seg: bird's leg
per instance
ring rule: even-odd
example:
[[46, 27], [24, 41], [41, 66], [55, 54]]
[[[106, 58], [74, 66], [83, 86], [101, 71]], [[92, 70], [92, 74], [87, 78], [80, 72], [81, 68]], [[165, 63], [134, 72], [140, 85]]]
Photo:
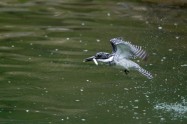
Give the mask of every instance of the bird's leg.
[[113, 64], [110, 62], [108, 62], [109, 66], [111, 66]]
[[126, 68], [124, 71], [126, 75], [129, 73], [129, 72]]
[[110, 65], [108, 66], [111, 66], [116, 65], [111, 61], [107, 63]]

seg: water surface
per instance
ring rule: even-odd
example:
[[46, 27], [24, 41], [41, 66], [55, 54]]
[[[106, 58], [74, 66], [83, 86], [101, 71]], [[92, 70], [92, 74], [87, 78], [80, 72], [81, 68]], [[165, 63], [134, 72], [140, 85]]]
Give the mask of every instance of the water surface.
[[[77, 123], [101, 124], [142, 123], [151, 123], [155, 124], [162, 123], [187, 123], [187, 70], [186, 43], [187, 35], [187, 19], [186, 7], [178, 5], [157, 4], [133, 2], [120, 2], [79, 1], [35, 0], [31, 1], [23, 0], [17, 1], [4, 0], [0, 2], [0, 81], [1, 85], [0, 90], [0, 123], [12, 123], [16, 124], [25, 123]], [[140, 61], [139, 64], [153, 74], [154, 80], [149, 80], [137, 72], [132, 71], [126, 76], [122, 70], [109, 67], [103, 64], [96, 66], [92, 63], [84, 63], [83, 59], [101, 51], [111, 52], [111, 47], [108, 41], [114, 37], [122, 37], [126, 40], [143, 47], [149, 54], [149, 59], [145, 62]]]

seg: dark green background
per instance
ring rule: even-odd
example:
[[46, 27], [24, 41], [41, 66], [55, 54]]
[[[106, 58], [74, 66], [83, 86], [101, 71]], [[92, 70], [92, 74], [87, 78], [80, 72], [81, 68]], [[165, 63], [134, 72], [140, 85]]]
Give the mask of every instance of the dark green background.
[[[133, 2], [121, 1], [77, 0], [64, 1], [56, 0], [1, 0], [0, 5], [0, 109], [0, 123], [5, 124], [41, 124], [45, 123], [88, 124], [145, 124], [149, 123], [153, 124], [164, 123], [172, 124], [181, 123], [187, 123], [187, 55], [187, 10], [185, 1], [177, 2], [176, 1], [159, 3], [161, 1], [156, 2], [133, 0]], [[149, 54], [149, 60], [145, 62], [138, 62], [142, 67], [151, 72], [154, 76], [153, 80], [149, 80], [137, 72], [132, 71], [126, 76], [123, 71], [101, 64], [95, 66], [93, 62], [84, 64], [83, 59], [93, 55], [97, 52], [102, 51], [111, 52], [111, 48], [109, 40], [115, 37], [122, 37], [126, 40], [143, 47]]]

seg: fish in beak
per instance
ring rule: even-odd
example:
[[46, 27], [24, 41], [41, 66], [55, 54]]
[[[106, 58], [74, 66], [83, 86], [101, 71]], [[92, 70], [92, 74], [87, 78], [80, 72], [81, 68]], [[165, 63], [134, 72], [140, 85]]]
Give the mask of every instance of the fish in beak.
[[98, 63], [95, 57], [96, 56], [92, 56], [92, 57], [87, 58], [83, 61], [85, 62], [92, 61], [97, 65], [98, 65]]

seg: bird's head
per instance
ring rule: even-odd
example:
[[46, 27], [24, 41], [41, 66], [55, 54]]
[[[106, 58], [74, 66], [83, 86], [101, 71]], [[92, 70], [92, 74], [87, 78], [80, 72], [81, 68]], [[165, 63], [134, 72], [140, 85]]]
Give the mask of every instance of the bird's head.
[[105, 52], [100, 52], [96, 53], [96, 55], [89, 57], [84, 60], [84, 62], [93, 61], [94, 61], [95, 64], [98, 65], [98, 62], [96, 61], [104, 62], [104, 60], [108, 59], [110, 56], [110, 54]]

